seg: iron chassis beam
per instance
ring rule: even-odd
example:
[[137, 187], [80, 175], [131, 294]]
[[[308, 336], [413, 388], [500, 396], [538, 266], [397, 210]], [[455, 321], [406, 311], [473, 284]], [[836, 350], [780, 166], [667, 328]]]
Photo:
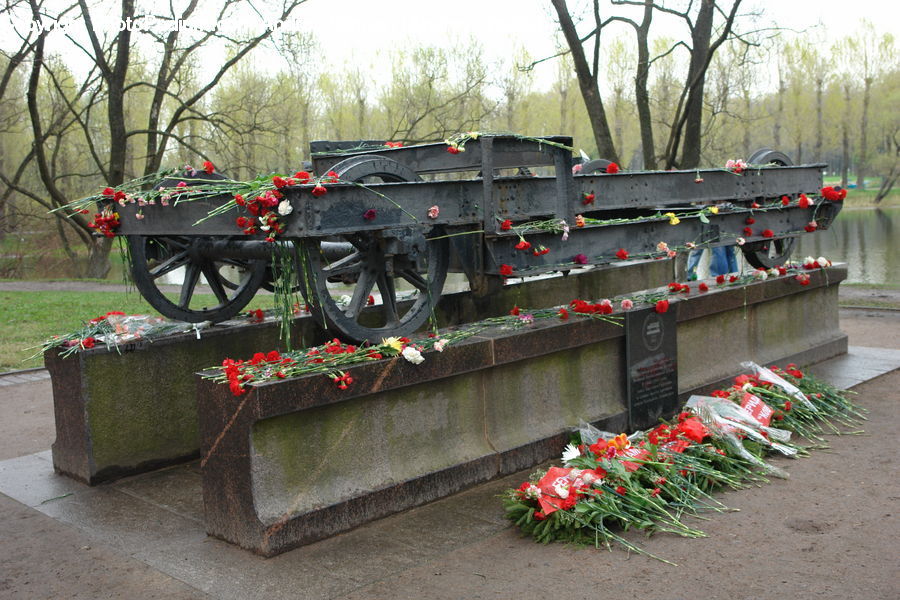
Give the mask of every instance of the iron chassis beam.
[[[728, 243], [719, 232], [740, 232], [751, 203], [765, 204], [784, 195], [817, 194], [822, 185], [822, 165], [751, 169], [739, 175], [721, 169], [665, 172], [638, 172], [572, 176], [570, 151], [541, 141], [570, 145], [571, 138], [558, 136], [536, 140], [505, 136], [484, 136], [466, 143], [466, 152], [448, 155], [445, 143], [317, 156], [314, 160], [319, 173], [360, 154], [385, 156], [403, 163], [418, 173], [478, 171], [479, 176], [470, 179], [360, 185], [328, 183], [326, 196], [312, 197], [310, 184], [282, 189], [294, 210], [282, 220], [286, 228], [280, 240], [339, 237], [343, 234], [379, 232], [386, 237], [402, 237], [414, 231], [465, 234], [454, 240], [468, 274], [497, 274], [501, 263], [534, 273], [554, 270], [577, 254], [587, 255], [589, 264], [602, 264], [621, 246], [633, 254], [652, 252], [659, 240], [678, 247], [686, 243]], [[214, 246], [230, 255], [240, 254], [242, 245], [255, 256], [264, 252], [264, 243], [240, 236], [235, 221], [238, 210], [205, 220], [210, 211], [231, 198], [225, 197], [177, 203], [174, 207], [144, 206], [144, 219], [135, 218], [136, 206], [122, 207], [120, 234], [211, 236], [229, 241]], [[662, 233], [669, 220], [647, 219], [625, 225], [595, 226], [579, 230], [569, 242], [562, 243], [558, 235], [535, 231], [528, 236], [534, 245], [542, 244], [552, 251], [538, 258], [513, 250], [519, 236], [498, 227], [505, 218], [517, 223], [554, 219], [573, 225], [577, 213], [600, 219], [647, 217], [661, 210], [727, 202], [736, 206], [733, 212], [710, 216], [710, 224], [686, 218], [679, 227]], [[816, 212], [795, 207], [756, 215], [759, 230], [772, 229], [776, 238], [797, 235]], [[554, 166], [556, 177], [496, 176], [497, 170], [525, 166]], [[818, 218], [825, 229], [840, 207], [833, 206]], [[429, 218], [428, 211], [433, 205], [441, 209], [437, 219]], [[594, 194], [594, 204], [583, 205], [585, 194]], [[373, 208], [377, 217], [368, 221], [362, 215]]]
[[[294, 210], [283, 220], [287, 228], [282, 238], [296, 239], [408, 227], [476, 227], [487, 232], [490, 224], [509, 219], [516, 222], [555, 218], [573, 223], [575, 213], [611, 220], [629, 209], [650, 210], [725, 202], [748, 208], [752, 202], [762, 203], [786, 195], [817, 194], [821, 185], [821, 166], [761, 168], [739, 176], [718, 170], [679, 172], [647, 172], [577, 177], [573, 178], [576, 190], [567, 200], [565, 209], [560, 210], [555, 201], [556, 177], [505, 177], [493, 179], [490, 202], [496, 209], [488, 212], [481, 206], [483, 182], [479, 180], [385, 183], [358, 186], [349, 184], [327, 184], [328, 194], [319, 198], [312, 196], [310, 184], [282, 189]], [[122, 235], [200, 235], [233, 236], [239, 232], [234, 219], [242, 213], [238, 209], [206, 220], [208, 213], [230, 199], [226, 196], [178, 203], [167, 208], [157, 205], [142, 207], [143, 219], [134, 218], [138, 208], [134, 204], [119, 208]], [[587, 192], [595, 195], [595, 203], [586, 207], [581, 200]], [[428, 210], [434, 204], [441, 209], [437, 219], [428, 218]], [[368, 221], [363, 216], [368, 209], [376, 209], [376, 219]], [[704, 183], [693, 183], [698, 174]], [[493, 236], [510, 235], [498, 230]]]

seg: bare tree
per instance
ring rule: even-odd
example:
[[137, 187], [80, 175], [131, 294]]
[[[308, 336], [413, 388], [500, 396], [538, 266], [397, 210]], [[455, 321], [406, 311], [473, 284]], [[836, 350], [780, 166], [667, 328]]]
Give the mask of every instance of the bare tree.
[[[601, 30], [605, 24], [600, 17], [598, 0], [593, 0], [594, 29], [585, 36], [579, 36], [565, 0], [551, 0], [558, 16], [560, 26], [569, 47], [581, 92], [589, 116], [599, 156], [618, 163], [619, 157], [614, 144], [600, 93], [598, 79], [599, 73], [600, 39]], [[592, 63], [588, 63], [583, 45], [589, 38], [594, 40]]]
[[[113, 35], [104, 35], [95, 24], [95, 16], [85, 0], [52, 15], [43, 9], [43, 0], [28, 0], [31, 20], [45, 25], [26, 49], [31, 62], [26, 97], [34, 149], [12, 174], [0, 172], [0, 179], [12, 189], [51, 209], [62, 207], [73, 199], [58, 184], [60, 174], [55, 172], [57, 155], [49, 153], [45, 141], [52, 136], [79, 137], [91, 165], [77, 174], [83, 178], [98, 177], [113, 187], [125, 181], [128, 167], [136, 158], [143, 162], [143, 175], [159, 171], [170, 143], [185, 146], [199, 157], [205, 154], [181, 133], [193, 121], [216, 124], [204, 110], [203, 101], [226, 73], [273, 33], [274, 28], [268, 27], [251, 35], [233, 36], [216, 26], [187, 33], [179, 26], [169, 26], [164, 34], [149, 28], [136, 34], [137, 28], [129, 25], [150, 17], [173, 24], [186, 22], [197, 15], [199, 0], [185, 0], [180, 7], [171, 2], [165, 15], [154, 14], [156, 6], [140, 12], [134, 0], [120, 0], [116, 13], [121, 25]], [[63, 86], [62, 76], [47, 58], [46, 42], [51, 24], [60, 22], [70, 11], [77, 19], [82, 37], [69, 27], [64, 30], [72, 49], [88, 59], [90, 66], [80, 85], [72, 87]], [[94, 236], [87, 218], [79, 214], [65, 214], [61, 211], [53, 213], [88, 248], [89, 260], [86, 274], [90, 277], [104, 277], [109, 269], [110, 239]], [[204, 72], [206, 78], [189, 94], [181, 86], [181, 75], [192, 62], [199, 62], [199, 50], [212, 41], [230, 44], [232, 50], [218, 67]], [[48, 119], [47, 104], [41, 96], [43, 77], [65, 103], [64, 118]], [[129, 97], [151, 90], [145, 121], [133, 124], [129, 110]], [[217, 24], [233, 16], [244, 4], [254, 11], [253, 5], [236, 0], [223, 0], [210, 15]], [[151, 44], [160, 57], [154, 69], [137, 69], [143, 59], [136, 46], [137, 38]], [[32, 162], [37, 168], [42, 189], [26, 187], [16, 175]], [[284, 22], [304, 0], [283, 0], [273, 17]], [[135, 157], [132, 149], [140, 139], [145, 142], [143, 156]]]
[[[648, 36], [653, 10], [680, 18], [687, 27], [691, 39], [679, 41], [658, 59], [681, 47], [689, 51], [689, 65], [683, 88], [677, 104], [663, 156], [665, 167], [695, 168], [700, 162], [705, 79], [712, 58], [724, 42], [735, 37], [744, 39], [733, 30], [742, 0], [732, 0], [726, 11], [717, 0], [689, 0], [685, 10], [676, 10], [653, 0], [610, 0], [613, 6], [623, 7], [630, 6], [643, 8], [643, 19], [639, 22], [617, 14], [601, 20], [599, 0], [592, 1], [593, 30], [580, 37], [564, 0], [551, 0], [569, 48], [600, 154], [612, 159], [617, 157], [597, 82], [601, 32], [605, 26], [618, 22], [628, 23], [636, 32], [639, 55], [635, 80], [638, 109], [645, 160], [650, 165], [656, 164], [656, 159], [647, 161], [646, 157], [653, 147], [652, 120], [649, 109], [649, 96], [646, 89], [650, 67], [655, 59], [649, 59]], [[584, 44], [589, 41], [593, 44], [593, 70], [586, 59]], [[716, 28], [717, 16], [720, 23]]]

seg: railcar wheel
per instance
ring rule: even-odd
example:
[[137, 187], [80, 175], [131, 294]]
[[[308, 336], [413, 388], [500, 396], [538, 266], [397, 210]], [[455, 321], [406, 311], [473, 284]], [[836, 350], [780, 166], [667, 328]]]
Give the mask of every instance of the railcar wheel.
[[750, 155], [748, 162], [751, 165], [763, 165], [774, 164], [778, 166], [792, 166], [793, 162], [787, 155], [779, 151], [774, 150], [770, 148], [761, 148]]
[[[753, 267], [768, 269], [783, 265], [792, 253], [795, 243], [794, 237], [779, 239], [758, 241], [745, 244], [741, 249], [748, 263]], [[793, 161], [785, 154], [767, 147], [753, 152], [747, 162], [752, 165], [764, 165], [773, 164], [779, 166], [793, 166]]]
[[785, 238], [746, 243], [741, 249], [748, 263], [755, 268], [769, 269], [775, 267], [783, 265], [791, 255], [795, 244], [795, 237]]
[[[314, 314], [349, 340], [378, 342], [384, 337], [409, 335], [423, 325], [431, 315], [440, 295], [447, 272], [449, 259], [448, 239], [427, 239], [441, 236], [440, 228], [433, 228], [427, 235], [420, 225], [386, 231], [369, 231], [346, 234], [326, 239], [306, 239], [301, 242], [304, 270], [299, 276], [304, 294]], [[420, 181], [419, 175], [404, 165], [391, 159], [373, 156], [352, 157], [332, 167], [342, 180], [366, 183]], [[376, 288], [381, 300], [366, 310], [370, 296], [374, 299]], [[344, 301], [334, 299], [339, 295]]]
[[[267, 260], [253, 259], [211, 258], [200, 252], [199, 238], [184, 236], [127, 236], [131, 259], [131, 273], [135, 285], [145, 299], [164, 316], [181, 321], [196, 323], [205, 321], [218, 322], [226, 320], [238, 314], [252, 299], [262, 284], [267, 272]], [[164, 293], [165, 277], [180, 268], [184, 268], [183, 279], [177, 292], [168, 296]], [[215, 295], [215, 304], [210, 304], [208, 300], [195, 295], [201, 276], [205, 278], [210, 290]]]
[[581, 171], [577, 174], [581, 175], [602, 174], [606, 173], [607, 167], [613, 162], [606, 159], [593, 159], [583, 163]]

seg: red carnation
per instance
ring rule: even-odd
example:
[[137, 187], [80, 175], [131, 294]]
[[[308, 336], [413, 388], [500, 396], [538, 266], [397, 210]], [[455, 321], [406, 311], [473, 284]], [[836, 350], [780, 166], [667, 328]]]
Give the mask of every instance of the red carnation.
[[766, 238], [771, 238], [774, 236], [774, 232], [770, 229], [766, 229], [762, 231], [762, 236]]
[[578, 254], [573, 257], [573, 261], [575, 264], [584, 265], [588, 263], [588, 259], [586, 255], [582, 254]]
[[276, 188], [281, 188], [287, 185], [288, 184], [286, 180], [285, 180], [279, 176], [273, 176], [272, 181]]
[[655, 311], [660, 314], [668, 312], [669, 307], [669, 300], [659, 300], [655, 306]]
[[745, 221], [747, 225], [752, 225], [756, 222], [754, 218], [752, 217], [747, 217]]
[[703, 424], [696, 418], [690, 418], [686, 419], [678, 425], [677, 431], [693, 441], [697, 443], [702, 443], [703, 439], [710, 434]]
[[502, 276], [511, 276], [513, 273], [513, 268], [511, 265], [505, 264], [501, 264], [500, 267], [499, 271]]
[[500, 228], [501, 230], [505, 231], [510, 230], [512, 226], [512, 222], [510, 219], [506, 219], [501, 223]]
[[323, 186], [321, 184], [317, 184], [312, 190], [311, 192], [314, 196], [319, 197], [324, 195], [327, 193], [327, 189]]
[[623, 260], [627, 259], [629, 255], [627, 251], [623, 248], [620, 248], [616, 253], [616, 257]]
[[609, 174], [614, 174], [619, 172], [619, 166], [615, 163], [610, 163], [606, 168], [606, 173]]
[[594, 203], [595, 197], [594, 193], [583, 194], [583, 198], [582, 203], [585, 205], [589, 205]]
[[821, 189], [821, 195], [826, 199], [830, 201], [836, 202], [841, 201], [846, 197], [846, 190], [839, 187], [827, 186]]
[[104, 196], [113, 197], [115, 194], [115, 190], [110, 187], [106, 187], [102, 192], [103, 197]]
[[701, 282], [698, 286], [698, 290], [701, 292], [707, 292], [708, 290], [709, 289], [707, 284]]
[[509, 314], [513, 316], [517, 316], [520, 314], [520, 310], [518, 306], [514, 304], [514, 306], [509, 312]]
[[743, 230], [743, 234], [748, 237], [751, 236], [752, 236], [753, 233], [751, 228], [749, 227], [745, 227]]
[[456, 146], [448, 146], [447, 151], [449, 153], [454, 154], [458, 154], [461, 150]]
[[617, 494], [624, 496], [625, 495], [627, 491], [625, 487], [620, 485], [621, 486], [617, 486], [616, 490], [615, 490]]
[[205, 161], [203, 164], [204, 171], [208, 174], [212, 174], [215, 170], [215, 168], [214, 164], [210, 161]]
[[310, 173], [303, 171], [299, 171], [294, 174], [294, 178], [300, 183], [303, 184], [308, 183], [311, 177]]
[[723, 275], [718, 275], [716, 278], [716, 283], [720, 285], [725, 283], [725, 276]]
[[527, 250], [531, 248], [531, 244], [522, 238], [515, 246], [516, 251], [517, 250]]
[[790, 199], [789, 197], [785, 195], [786, 196], [782, 196], [781, 201], [782, 205], [784, 206], [788, 206], [790, 203]]
[[367, 221], [372, 221], [376, 218], [377, 214], [375, 209], [367, 209], [363, 214], [363, 218]]
[[558, 312], [559, 318], [562, 320], [566, 320], [569, 318], [569, 314], [567, 310], [564, 308], [560, 308]]

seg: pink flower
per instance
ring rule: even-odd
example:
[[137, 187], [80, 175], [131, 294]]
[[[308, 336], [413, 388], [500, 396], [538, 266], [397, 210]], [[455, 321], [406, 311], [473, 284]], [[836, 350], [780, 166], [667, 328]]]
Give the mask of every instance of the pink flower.
[[633, 301], [630, 299], [625, 298], [621, 302], [621, 307], [623, 311], [627, 311], [632, 309], [634, 305]]
[[429, 218], [434, 219], [438, 218], [440, 211], [438, 205], [432, 205], [428, 210], [427, 214]]
[[585, 265], [588, 263], [588, 259], [586, 255], [582, 254], [578, 254], [574, 256], [573, 261], [576, 264]]
[[376, 218], [377, 214], [376, 210], [374, 209], [367, 209], [363, 214], [363, 218], [367, 221], [372, 221]]

